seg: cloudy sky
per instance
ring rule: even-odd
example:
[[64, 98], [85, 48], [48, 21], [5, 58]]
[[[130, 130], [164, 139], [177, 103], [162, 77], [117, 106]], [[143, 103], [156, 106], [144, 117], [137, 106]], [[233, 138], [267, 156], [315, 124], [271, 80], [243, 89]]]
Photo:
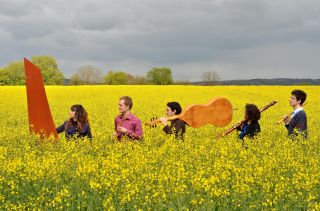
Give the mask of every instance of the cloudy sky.
[[60, 68], [68, 78], [82, 65], [94, 65], [106, 72], [110, 70], [122, 70], [135, 74], [143, 75], [152, 67], [166, 66], [172, 68], [175, 80], [187, 80], [194, 81], [199, 80], [203, 72], [215, 70], [223, 80], [236, 79], [289, 77], [296, 78], [320, 78], [320, 0], [314, 0], [40, 0], [0, 0], [0, 45], [1, 49], [0, 68], [12, 61], [35, 55], [53, 55], [57, 60]]

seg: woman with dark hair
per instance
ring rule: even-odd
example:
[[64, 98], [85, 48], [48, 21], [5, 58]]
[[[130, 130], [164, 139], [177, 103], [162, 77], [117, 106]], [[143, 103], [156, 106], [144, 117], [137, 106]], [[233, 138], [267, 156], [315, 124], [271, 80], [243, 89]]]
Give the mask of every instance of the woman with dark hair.
[[260, 124], [258, 122], [261, 116], [260, 110], [258, 109], [256, 105], [252, 104], [246, 104], [245, 108], [245, 112], [244, 117], [247, 121], [245, 124], [237, 128], [238, 131], [240, 131], [239, 138], [242, 139], [246, 136], [250, 138], [254, 138], [254, 136], [258, 134], [261, 130], [260, 128]]
[[174, 133], [177, 139], [182, 139], [184, 138], [184, 134], [186, 131], [186, 126], [185, 128], [186, 123], [183, 120], [179, 119], [172, 120], [170, 126], [168, 124], [168, 117], [169, 117], [180, 114], [182, 111], [182, 109], [179, 103], [177, 102], [169, 102], [168, 104], [167, 102], [166, 117], [160, 117], [160, 120], [164, 127], [163, 129], [166, 134], [172, 134]]
[[92, 138], [92, 136], [88, 119], [88, 114], [82, 105], [74, 105], [72, 106], [71, 106], [69, 114], [70, 116], [69, 120], [65, 121], [62, 125], [57, 128], [56, 129], [57, 133], [61, 133], [61, 132], [65, 131], [65, 135], [67, 139], [73, 138], [86, 137], [90, 139]]

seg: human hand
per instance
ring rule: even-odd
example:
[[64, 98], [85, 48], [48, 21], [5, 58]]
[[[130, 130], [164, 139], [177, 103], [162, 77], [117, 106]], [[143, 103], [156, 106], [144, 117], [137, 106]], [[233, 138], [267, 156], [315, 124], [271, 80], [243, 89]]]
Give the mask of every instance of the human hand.
[[160, 117], [159, 119], [164, 126], [168, 125], [167, 124], [167, 120], [168, 121], [166, 117]]
[[289, 123], [290, 119], [288, 115], [286, 115], [282, 118], [284, 119], [284, 123], [287, 124]]
[[126, 133], [127, 131], [127, 129], [123, 127], [119, 126], [117, 128], [118, 133], [119, 132]]

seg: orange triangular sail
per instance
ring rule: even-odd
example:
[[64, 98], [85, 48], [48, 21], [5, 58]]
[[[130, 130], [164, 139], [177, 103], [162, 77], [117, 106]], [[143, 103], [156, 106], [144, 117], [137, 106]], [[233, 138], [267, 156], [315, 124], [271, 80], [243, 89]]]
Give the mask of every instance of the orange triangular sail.
[[46, 94], [43, 79], [40, 70], [35, 65], [25, 58], [24, 57], [24, 61], [26, 80], [26, 86], [27, 96], [28, 110], [29, 124], [30, 132], [38, 134], [42, 137], [48, 137], [52, 134], [56, 140], [58, 136], [54, 124], [51, 113]]

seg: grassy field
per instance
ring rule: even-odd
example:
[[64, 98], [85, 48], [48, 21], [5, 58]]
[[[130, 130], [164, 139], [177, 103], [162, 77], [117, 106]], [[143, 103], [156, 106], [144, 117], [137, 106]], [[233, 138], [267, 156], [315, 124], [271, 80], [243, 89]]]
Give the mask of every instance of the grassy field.
[[[94, 141], [67, 142], [62, 133], [57, 144], [46, 143], [40, 144], [37, 138], [29, 135], [28, 128], [26, 93], [25, 87], [0, 87], [0, 209], [112, 209], [155, 209], [159, 210], [176, 209], [182, 210], [195, 209], [244, 209], [279, 209], [320, 210], [320, 106], [319, 87], [246, 86], [214, 87], [186, 86], [104, 86], [54, 87], [47, 86], [46, 91], [56, 127], [67, 119], [70, 106], [74, 104], [82, 104], [88, 110]], [[133, 98], [134, 104], [132, 112], [144, 122], [155, 116], [164, 115], [167, 101], [179, 101], [183, 107], [197, 103], [205, 103], [216, 96], [224, 96], [230, 100], [236, 110], [231, 124], [225, 128], [216, 128], [210, 125], [196, 129], [188, 127], [185, 141], [176, 141], [173, 137], [164, 135], [161, 127], [151, 129], [143, 126], [144, 140], [137, 143], [117, 143], [112, 138], [114, 118], [118, 113], [118, 98], [127, 94]], [[291, 90], [296, 88], [303, 89], [308, 95], [305, 108], [308, 118], [309, 140], [293, 141], [287, 138], [287, 131], [283, 125], [279, 126], [274, 123], [283, 115], [292, 112], [288, 102]], [[254, 103], [260, 108], [274, 100], [278, 100], [277, 104], [263, 113], [260, 122], [262, 131], [256, 140], [245, 140], [246, 147], [243, 147], [235, 132], [224, 138], [218, 140], [216, 136], [243, 118], [243, 108], [246, 103]]]

